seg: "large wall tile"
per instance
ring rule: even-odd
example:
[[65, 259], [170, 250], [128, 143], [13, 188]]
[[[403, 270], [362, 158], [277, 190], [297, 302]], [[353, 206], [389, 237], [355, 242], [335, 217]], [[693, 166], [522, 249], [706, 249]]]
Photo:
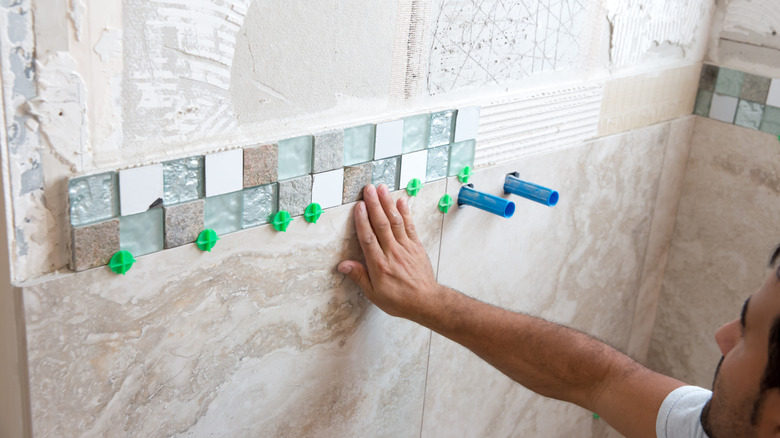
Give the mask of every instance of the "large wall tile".
[[757, 290], [767, 275], [766, 264], [771, 251], [780, 240], [780, 149], [776, 136], [704, 118], [697, 118], [670, 250], [648, 357], [652, 367], [691, 384], [710, 387], [718, 360], [722, 357], [714, 339], [715, 332], [723, 324], [737, 318], [745, 299]]
[[[506, 196], [518, 205], [512, 219], [504, 219], [470, 207], [458, 208], [445, 217], [439, 275], [440, 282], [486, 302], [552, 319], [592, 334], [619, 348], [627, 348], [634, 310], [670, 128], [668, 123], [598, 140], [578, 148], [528, 159], [476, 173], [472, 180], [476, 189], [495, 195], [501, 195], [504, 177], [508, 172], [519, 171], [521, 178], [558, 190], [561, 197], [557, 206], [550, 208], [513, 196]], [[595, 431], [591, 413], [561, 402], [546, 400], [532, 394], [461, 347], [435, 334], [432, 340], [422, 437], [443, 436], [503, 437], [508, 436], [604, 436], [604, 430]], [[454, 178], [449, 178], [448, 192], [455, 198], [460, 186]]]
[[[266, 225], [223, 236], [211, 253], [203, 253], [191, 244], [140, 258], [128, 275], [119, 277], [103, 267], [26, 286], [23, 293], [28, 349], [33, 428], [37, 436], [235, 436], [419, 436], [430, 332], [410, 322], [388, 316], [368, 302], [353, 283], [335, 271], [338, 261], [360, 255], [352, 219], [352, 205], [327, 210], [316, 225], [294, 220], [286, 233], [278, 233]], [[441, 181], [426, 185], [417, 198], [410, 199], [417, 225], [433, 263], [437, 267], [442, 221], [436, 205], [447, 183]]]

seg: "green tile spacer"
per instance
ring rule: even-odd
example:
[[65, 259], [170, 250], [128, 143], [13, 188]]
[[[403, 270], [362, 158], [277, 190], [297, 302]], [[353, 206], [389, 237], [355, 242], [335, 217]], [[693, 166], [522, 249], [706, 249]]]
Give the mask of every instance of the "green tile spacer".
[[422, 187], [423, 185], [419, 178], [413, 178], [408, 184], [406, 188], [406, 191], [409, 196], [416, 196]]
[[306, 208], [304, 214], [304, 218], [307, 222], [312, 223], [316, 223], [320, 217], [322, 213], [322, 207], [317, 203], [310, 203]]
[[593, 414], [593, 418], [596, 419], [600, 419], [600, 416], [598, 414], [594, 413]]
[[439, 210], [443, 213], [448, 213], [453, 203], [452, 197], [448, 194], [444, 194], [440, 200], [438, 206]]
[[472, 171], [470, 167], [471, 166], [466, 166], [459, 172], [458, 177], [458, 179], [460, 182], [465, 184], [468, 183], [469, 179], [472, 175]]
[[210, 252], [216, 243], [220, 239], [215, 231], [211, 229], [204, 229], [199, 235], [196, 241], [197, 247], [201, 250]]
[[121, 250], [113, 255], [110, 260], [108, 265], [113, 272], [117, 274], [125, 275], [131, 268], [136, 261], [133, 257], [131, 253], [125, 250]]
[[284, 210], [280, 210], [275, 216], [272, 222], [274, 228], [278, 231], [282, 232], [286, 232], [287, 228], [289, 224], [293, 220], [288, 212]]

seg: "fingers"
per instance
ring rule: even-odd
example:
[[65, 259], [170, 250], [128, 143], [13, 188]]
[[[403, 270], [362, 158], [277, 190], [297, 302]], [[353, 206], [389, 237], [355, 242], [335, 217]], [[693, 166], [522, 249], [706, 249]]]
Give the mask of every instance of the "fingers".
[[338, 266], [338, 271], [346, 275], [360, 287], [365, 293], [370, 294], [373, 290], [367, 271], [364, 265], [358, 262], [350, 260], [340, 262]]
[[405, 228], [405, 232], [409, 239], [416, 242], [420, 242], [419, 238], [417, 234], [416, 229], [413, 222], [410, 208], [406, 199], [404, 198], [400, 198], [397, 203], [397, 208], [403, 220], [403, 223]]
[[372, 265], [385, 257], [371, 224], [366, 210], [366, 206], [364, 202], [358, 202], [355, 209], [355, 222], [358, 239], [362, 249], [368, 265]]
[[386, 248], [396, 240], [391, 229], [390, 223], [377, 194], [376, 188], [370, 184], [363, 188], [363, 194], [365, 205], [373, 232], [378, 240], [382, 248]]
[[390, 194], [387, 186], [383, 184], [376, 188], [379, 200], [390, 224], [391, 231], [399, 243], [405, 242], [408, 238], [404, 223], [404, 220], [397, 209], [394, 201]]

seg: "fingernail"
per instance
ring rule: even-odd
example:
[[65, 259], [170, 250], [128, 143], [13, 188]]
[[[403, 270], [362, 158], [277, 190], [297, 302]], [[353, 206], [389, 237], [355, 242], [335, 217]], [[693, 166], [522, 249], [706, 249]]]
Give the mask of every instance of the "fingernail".
[[345, 266], [340, 266], [338, 269], [340, 273], [346, 274], [350, 273], [352, 269], [352, 267], [348, 265], [343, 265]]
[[376, 192], [376, 191], [375, 187], [371, 184], [370, 184], [365, 187], [366, 195], [369, 196], [373, 196]]
[[381, 184], [377, 187], [377, 191], [382, 194], [384, 195], [388, 193], [388, 189], [386, 185], [385, 184]]

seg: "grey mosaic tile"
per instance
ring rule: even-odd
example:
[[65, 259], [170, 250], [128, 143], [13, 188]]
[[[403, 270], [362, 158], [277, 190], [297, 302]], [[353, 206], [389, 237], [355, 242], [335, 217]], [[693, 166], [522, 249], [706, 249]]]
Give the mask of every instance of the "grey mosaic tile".
[[715, 88], [715, 92], [722, 95], [736, 97], [740, 96], [741, 90], [745, 75], [745, 73], [740, 71], [724, 68], [720, 68]]
[[117, 216], [119, 211], [117, 174], [113, 171], [99, 174], [73, 178], [69, 180], [70, 219], [73, 226], [79, 226], [104, 220]]
[[164, 193], [163, 199], [165, 205], [172, 205], [201, 198], [204, 196], [204, 160], [203, 156], [194, 156], [181, 159], [169, 161], [163, 163], [163, 171]]
[[400, 166], [400, 156], [399, 156], [373, 162], [372, 183], [377, 186], [380, 184], [384, 184], [388, 186], [389, 191], [397, 190]]
[[740, 100], [738, 106], [734, 124], [751, 129], [759, 129], [761, 125], [764, 110], [764, 106], [761, 104], [744, 100]]
[[699, 85], [699, 89], [702, 89], [707, 91], [714, 92], [718, 74], [719, 70], [718, 66], [704, 64], [702, 68]]
[[364, 164], [344, 168], [344, 176], [342, 202], [343, 204], [354, 202], [362, 199], [362, 188], [372, 183], [373, 165], [372, 161]]
[[120, 249], [128, 251], [134, 256], [138, 256], [155, 252], [160, 251], [164, 248], [164, 233], [163, 212], [163, 208], [154, 208], [144, 212], [120, 217]]
[[343, 166], [344, 158], [344, 130], [338, 130], [320, 134], [314, 136], [313, 164], [312, 173], [318, 173], [336, 169]]
[[243, 188], [253, 187], [265, 184], [269, 184], [277, 181], [278, 177], [279, 155], [278, 144], [273, 143], [243, 149], [244, 156], [243, 161], [244, 168], [243, 173]]
[[270, 222], [273, 216], [278, 210], [278, 183], [270, 184], [244, 189], [243, 194], [243, 222], [242, 227], [247, 228], [262, 225]]
[[72, 242], [71, 245], [71, 261], [70, 266], [73, 271], [81, 271], [92, 268], [105, 265], [109, 262], [114, 253], [120, 251], [120, 223], [118, 217], [101, 222], [72, 228], [71, 233]]
[[766, 102], [771, 82], [770, 78], [749, 74], [745, 74], [740, 95], [741, 99], [762, 104]]
[[312, 201], [312, 175], [306, 175], [298, 178], [288, 180], [280, 181], [278, 185], [278, 209], [287, 211], [293, 216], [302, 215], [306, 208]]
[[205, 202], [202, 198], [191, 202], [164, 207], [164, 219], [165, 223], [164, 234], [164, 246], [166, 249], [181, 246], [196, 241], [200, 233], [205, 227]]

